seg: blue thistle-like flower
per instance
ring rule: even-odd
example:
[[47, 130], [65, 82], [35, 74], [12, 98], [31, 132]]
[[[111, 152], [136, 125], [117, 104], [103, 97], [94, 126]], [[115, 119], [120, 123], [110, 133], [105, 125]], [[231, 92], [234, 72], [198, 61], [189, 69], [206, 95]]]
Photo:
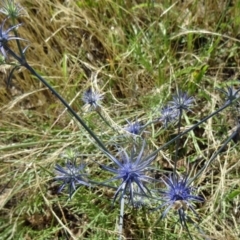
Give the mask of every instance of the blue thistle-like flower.
[[177, 91], [177, 94], [173, 96], [173, 100], [169, 102], [170, 107], [179, 111], [180, 110], [191, 111], [190, 108], [192, 106], [194, 99], [194, 97], [189, 97], [188, 94], [181, 91]]
[[118, 180], [122, 180], [121, 184], [117, 189], [113, 198], [113, 204], [121, 192], [120, 201], [125, 194], [129, 194], [129, 198], [132, 205], [134, 205], [134, 195], [136, 187], [138, 187], [140, 192], [147, 197], [147, 191], [150, 195], [150, 191], [143, 182], [147, 182], [154, 179], [146, 175], [146, 172], [151, 162], [155, 159], [155, 155], [151, 156], [143, 157], [143, 152], [145, 147], [145, 143], [144, 141], [141, 149], [138, 153], [134, 145], [132, 149], [130, 156], [124, 149], [119, 150], [120, 159], [118, 159], [106, 152], [106, 155], [116, 164], [117, 168], [102, 165], [103, 170], [104, 169], [116, 175], [112, 178], [106, 181], [107, 182]]
[[164, 127], [167, 128], [168, 124], [171, 123], [176, 122], [178, 118], [178, 111], [172, 107], [167, 105], [168, 106], [163, 107], [161, 110], [161, 116], [158, 120], [163, 123]]
[[226, 100], [225, 104], [229, 104], [227, 103], [231, 102], [240, 97], [239, 93], [240, 89], [237, 89], [237, 90], [233, 87], [227, 87], [227, 89], [226, 90], [217, 88], [217, 90], [218, 90], [223, 93], [225, 94]]
[[100, 106], [99, 102], [103, 99], [103, 94], [98, 94], [100, 93], [94, 92], [90, 87], [88, 90], [84, 92], [82, 99], [85, 104], [86, 107], [90, 107], [90, 110], [97, 110]]
[[90, 186], [86, 178], [87, 174], [84, 173], [83, 170], [85, 166], [84, 164], [80, 164], [78, 167], [75, 161], [68, 160], [65, 167], [61, 167], [60, 165], [56, 164], [55, 170], [57, 175], [55, 178], [56, 181], [62, 181], [63, 183], [59, 189], [58, 192], [61, 192], [64, 188], [67, 184], [68, 185], [69, 197], [71, 198], [73, 193], [76, 191], [76, 185], [78, 184], [88, 186]]
[[128, 132], [135, 135], [140, 135], [141, 131], [142, 133], [143, 127], [139, 122], [140, 121], [131, 122], [127, 120], [126, 120], [128, 124], [124, 129]]
[[180, 220], [180, 222], [183, 218], [184, 220], [183, 215], [188, 208], [197, 216], [198, 216], [196, 212], [192, 203], [191, 204], [192, 201], [203, 202], [204, 200], [202, 197], [194, 195], [194, 191], [196, 190], [194, 187], [190, 186], [191, 182], [189, 180], [188, 176], [181, 178], [175, 174], [173, 175], [162, 180], [163, 181], [167, 188], [166, 190], [160, 190], [159, 192], [161, 193], [162, 199], [165, 203], [164, 203], [159, 207], [157, 208], [163, 208], [161, 207], [167, 206], [167, 207], [162, 214], [161, 219], [165, 217], [170, 209], [173, 208], [177, 209], [179, 214]]
[[17, 37], [13, 36], [9, 36], [9, 32], [21, 25], [22, 24], [18, 24], [9, 28], [8, 30], [4, 31], [3, 28], [4, 25], [7, 19], [7, 17], [3, 22], [0, 27], [0, 50], [2, 54], [6, 59], [7, 57], [7, 56], [6, 52], [4, 48], [7, 44], [9, 40], [16, 40], [16, 39], [20, 40], [24, 40], [24, 39]]
[[15, 3], [14, 0], [3, 0], [2, 5], [1, 3], [2, 7], [0, 8], [0, 12], [6, 15], [6, 16], [11, 18], [14, 19], [18, 17], [24, 13], [24, 9], [20, 6], [20, 4]]

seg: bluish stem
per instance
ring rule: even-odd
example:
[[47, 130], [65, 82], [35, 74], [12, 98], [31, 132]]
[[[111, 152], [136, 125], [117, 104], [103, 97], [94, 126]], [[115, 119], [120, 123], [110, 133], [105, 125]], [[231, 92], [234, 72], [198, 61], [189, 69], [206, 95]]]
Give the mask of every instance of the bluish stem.
[[186, 217], [185, 210], [182, 208], [181, 207], [178, 211], [181, 225], [186, 228], [187, 232], [189, 236], [190, 240], [194, 240], [193, 239], [188, 228], [188, 226], [186, 222]]
[[5, 46], [6, 51], [19, 62], [21, 66], [24, 66], [29, 72], [35, 76], [52, 92], [60, 101], [67, 109], [76, 119], [84, 128], [96, 142], [99, 146], [100, 148], [106, 152], [109, 152], [104, 145], [100, 140], [93, 132], [90, 128], [88, 128], [84, 121], [80, 118], [77, 114], [65, 100], [50, 84], [33, 69], [27, 62], [25, 58], [22, 59], [22, 58], [17, 55], [7, 46]]
[[[179, 146], [180, 138], [177, 138], [176, 143], [175, 153], [174, 162], [173, 179], [175, 179], [176, 181], [178, 180], [174, 178], [176, 177], [177, 177], [176, 172], [177, 165], [178, 155]], [[177, 132], [178, 131], [177, 135], [181, 134], [180, 133], [181, 122], [182, 118], [182, 114], [183, 112], [181, 108], [178, 110], [180, 111], [179, 116], [178, 124], [178, 128]]]
[[222, 111], [229, 106], [238, 99], [237, 97], [234, 101], [230, 101], [228, 102], [217, 110], [204, 118], [190, 128], [183, 132], [178, 135], [160, 147], [154, 151], [148, 156], [146, 157], [150, 158], [157, 154], [159, 152], [163, 149], [165, 148], [174, 142], [179, 138], [191, 131], [195, 129], [197, 127], [204, 122], [205, 122], [212, 117]]
[[[22, 50], [21, 43], [20, 45], [20, 40], [18, 39], [16, 39], [17, 44], [18, 48], [20, 54], [22, 59], [25, 59], [25, 56]], [[20, 37], [18, 35], [18, 33], [16, 29], [15, 27], [13, 30], [13, 31], [16, 37]], [[15, 22], [15, 18], [11, 18], [13, 25], [13, 27], [16, 23]]]
[[[123, 239], [122, 238], [123, 223], [124, 211], [124, 207], [125, 201], [124, 196], [122, 196], [120, 202], [120, 209], [119, 224], [119, 240]], [[125, 183], [123, 186], [123, 190], [125, 187]]]

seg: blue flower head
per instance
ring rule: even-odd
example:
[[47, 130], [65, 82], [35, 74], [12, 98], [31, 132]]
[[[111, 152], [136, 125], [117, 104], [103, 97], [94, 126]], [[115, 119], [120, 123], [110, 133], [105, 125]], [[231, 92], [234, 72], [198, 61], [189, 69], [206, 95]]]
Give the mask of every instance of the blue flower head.
[[141, 131], [142, 133], [143, 126], [138, 122], [140, 121], [131, 122], [127, 120], [128, 124], [124, 129], [128, 132], [135, 135], [140, 135]]
[[172, 108], [177, 110], [180, 111], [180, 110], [191, 111], [190, 108], [192, 106], [194, 99], [194, 97], [189, 97], [188, 94], [181, 91], [177, 91], [177, 93], [174, 97], [173, 95], [173, 100], [169, 102], [169, 104]]
[[84, 92], [82, 99], [85, 104], [86, 107], [90, 107], [90, 110], [97, 110], [100, 106], [100, 102], [103, 98], [103, 94], [98, 94], [100, 93], [94, 92], [90, 87], [88, 90]]
[[225, 94], [226, 100], [225, 104], [229, 104], [227, 103], [231, 102], [240, 97], [239, 93], [240, 89], [237, 89], [237, 90], [233, 87], [227, 87], [226, 90], [217, 88], [217, 90], [218, 90], [223, 93]]
[[144, 142], [141, 149], [138, 151], [134, 145], [130, 154], [129, 154], [123, 149], [119, 150], [118, 154], [121, 157], [117, 158], [106, 152], [106, 155], [116, 164], [116, 168], [111, 167], [107, 166], [102, 166], [102, 168], [116, 175], [107, 181], [105, 182], [109, 182], [117, 180], [121, 180], [121, 184], [119, 186], [116, 191], [113, 200], [113, 204], [118, 197], [121, 193], [120, 199], [122, 199], [125, 194], [129, 194], [129, 198], [132, 205], [134, 205], [134, 194], [138, 188], [137, 192], [141, 192], [145, 197], [150, 191], [146, 186], [144, 182], [147, 182], [153, 179], [145, 174], [151, 162], [154, 160], [155, 156], [151, 156], [143, 157], [143, 153], [145, 145], [145, 142]]
[[189, 185], [191, 184], [189, 180], [188, 176], [181, 178], [175, 174], [162, 180], [166, 186], [166, 190], [162, 190], [160, 191], [162, 198], [164, 202], [159, 208], [161, 208], [165, 206], [167, 206], [167, 207], [164, 211], [161, 216], [161, 219], [165, 217], [170, 209], [173, 208], [177, 209], [180, 218], [180, 222], [185, 224], [185, 210], [189, 209], [197, 216], [198, 216], [196, 212], [192, 203], [192, 201], [201, 202], [205, 201], [204, 200], [203, 198], [194, 194], [195, 190], [195, 188]]
[[61, 192], [65, 186], [68, 186], [69, 196], [69, 198], [71, 198], [73, 193], [76, 191], [76, 186], [77, 184], [81, 185], [90, 186], [86, 178], [87, 174], [84, 173], [83, 170], [85, 166], [84, 164], [77, 165], [75, 160], [73, 161], [69, 160], [68, 159], [65, 167], [61, 167], [61, 166], [57, 164], [55, 168], [56, 174], [57, 175], [55, 178], [56, 181], [61, 181], [63, 182], [61, 186], [58, 191], [59, 192]]
[[161, 116], [158, 120], [163, 123], [164, 127], [167, 128], [168, 124], [172, 123], [177, 121], [178, 117], [178, 111], [172, 107], [167, 105], [168, 106], [163, 107], [161, 110]]
[[17, 37], [13, 36], [9, 36], [9, 32], [21, 25], [22, 24], [18, 24], [9, 28], [8, 30], [4, 31], [3, 28], [4, 25], [7, 19], [7, 17], [3, 22], [0, 27], [0, 50], [2, 54], [6, 59], [7, 57], [7, 55], [5, 50], [4, 47], [7, 46], [8, 41], [11, 40], [16, 40], [16, 39], [20, 40], [24, 40], [24, 39]]

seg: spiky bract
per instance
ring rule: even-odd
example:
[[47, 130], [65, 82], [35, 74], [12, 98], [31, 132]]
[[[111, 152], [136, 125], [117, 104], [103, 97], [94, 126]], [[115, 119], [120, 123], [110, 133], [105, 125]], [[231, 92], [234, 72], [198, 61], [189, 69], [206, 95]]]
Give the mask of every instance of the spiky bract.
[[83, 170], [85, 166], [84, 164], [77, 165], [75, 161], [72, 161], [68, 160], [65, 167], [61, 167], [61, 166], [57, 164], [55, 168], [56, 174], [55, 180], [58, 180], [63, 182], [63, 183], [59, 189], [58, 192], [61, 192], [65, 186], [68, 186], [69, 196], [71, 198], [73, 193], [76, 191], [76, 186], [77, 184], [81, 185], [90, 186], [86, 178], [87, 174], [84, 173]]
[[145, 142], [144, 141], [140, 150], [138, 150], [134, 144], [132, 147], [131, 153], [129, 154], [123, 149], [119, 149], [118, 153], [119, 157], [115, 157], [107, 152], [106, 154], [112, 161], [117, 167], [115, 168], [107, 166], [102, 166], [102, 168], [116, 175], [107, 181], [105, 182], [110, 182], [116, 180], [121, 180], [121, 184], [119, 186], [116, 191], [113, 200], [113, 204], [121, 193], [120, 200], [125, 194], [129, 194], [129, 198], [132, 205], [134, 205], [134, 195], [136, 192], [137, 186], [142, 195], [147, 195], [151, 191], [147, 188], [146, 183], [153, 179], [145, 174], [150, 164], [154, 160], [155, 156], [150, 155], [146, 157], [143, 157], [143, 154], [145, 146]]

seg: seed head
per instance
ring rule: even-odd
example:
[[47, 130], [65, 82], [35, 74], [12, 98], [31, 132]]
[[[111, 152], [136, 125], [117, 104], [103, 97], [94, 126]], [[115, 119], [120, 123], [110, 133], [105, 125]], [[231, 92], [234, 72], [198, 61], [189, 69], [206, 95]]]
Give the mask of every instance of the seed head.
[[125, 128], [126, 131], [132, 134], [136, 135], [140, 135], [141, 131], [142, 133], [143, 126], [138, 122], [140, 121], [131, 122], [127, 120], [128, 124]]
[[100, 93], [94, 92], [90, 87], [88, 90], [84, 92], [82, 99], [85, 104], [86, 107], [90, 107], [90, 110], [96, 110], [100, 107], [100, 103], [99, 103], [103, 98], [103, 94], [98, 94]]
[[172, 107], [170, 106], [166, 106], [161, 109], [161, 118], [160, 116], [159, 121], [163, 123], [165, 128], [167, 128], [168, 124], [171, 123], [176, 122], [178, 118], [178, 111]]
[[181, 221], [183, 212], [189, 208], [197, 217], [197, 214], [192, 203], [192, 201], [203, 202], [204, 200], [203, 198], [194, 194], [195, 190], [195, 188], [189, 185], [189, 179], [187, 176], [182, 178], [178, 177], [175, 173], [175, 176], [166, 177], [162, 180], [166, 186], [166, 190], [160, 190], [161, 196], [162, 194], [162, 199], [165, 203], [160, 206], [159, 208], [161, 208], [165, 206], [167, 206], [162, 215], [161, 218], [163, 218], [167, 215], [168, 211], [172, 208], [174, 208], [178, 211], [180, 219]]
[[59, 189], [58, 192], [61, 192], [66, 185], [68, 185], [69, 197], [70, 199], [72, 196], [72, 195], [76, 190], [76, 185], [78, 184], [88, 186], [90, 186], [90, 184], [88, 183], [86, 178], [87, 174], [83, 173], [83, 170], [85, 166], [84, 164], [77, 166], [76, 161], [74, 161], [68, 160], [65, 167], [61, 167], [61, 166], [57, 164], [55, 168], [56, 174], [57, 175], [55, 178], [56, 181], [62, 181], [63, 183]]
[[117, 180], [121, 180], [121, 183], [116, 192], [113, 199], [113, 204], [121, 192], [120, 201], [125, 194], [129, 194], [129, 198], [132, 205], [134, 205], [134, 196], [135, 190], [138, 186], [138, 188], [141, 193], [146, 196], [150, 191], [146, 186], [144, 182], [148, 182], [153, 179], [145, 174], [151, 162], [154, 160], [155, 156], [151, 156], [143, 157], [143, 153], [145, 145], [144, 141], [142, 147], [139, 152], [134, 145], [132, 149], [130, 156], [124, 149], [119, 150], [118, 155], [121, 157], [117, 158], [108, 153], [105, 154], [115, 163], [117, 167], [115, 168], [107, 166], [102, 166], [102, 168], [116, 175], [105, 182], [109, 182]]
[[181, 91], [177, 91], [177, 93], [174, 97], [173, 95], [173, 100], [169, 102], [170, 107], [172, 107], [172, 108], [177, 110], [180, 111], [180, 110], [191, 111], [190, 108], [192, 106], [194, 99], [193, 97], [190, 97], [187, 95], [188, 94]]
[[221, 89], [217, 88], [217, 90], [218, 90], [223, 93], [224, 93], [226, 100], [225, 104], [229, 104], [227, 103], [231, 102], [240, 97], [239, 93], [240, 89], [236, 89], [233, 87], [228, 87], [225, 89]]

